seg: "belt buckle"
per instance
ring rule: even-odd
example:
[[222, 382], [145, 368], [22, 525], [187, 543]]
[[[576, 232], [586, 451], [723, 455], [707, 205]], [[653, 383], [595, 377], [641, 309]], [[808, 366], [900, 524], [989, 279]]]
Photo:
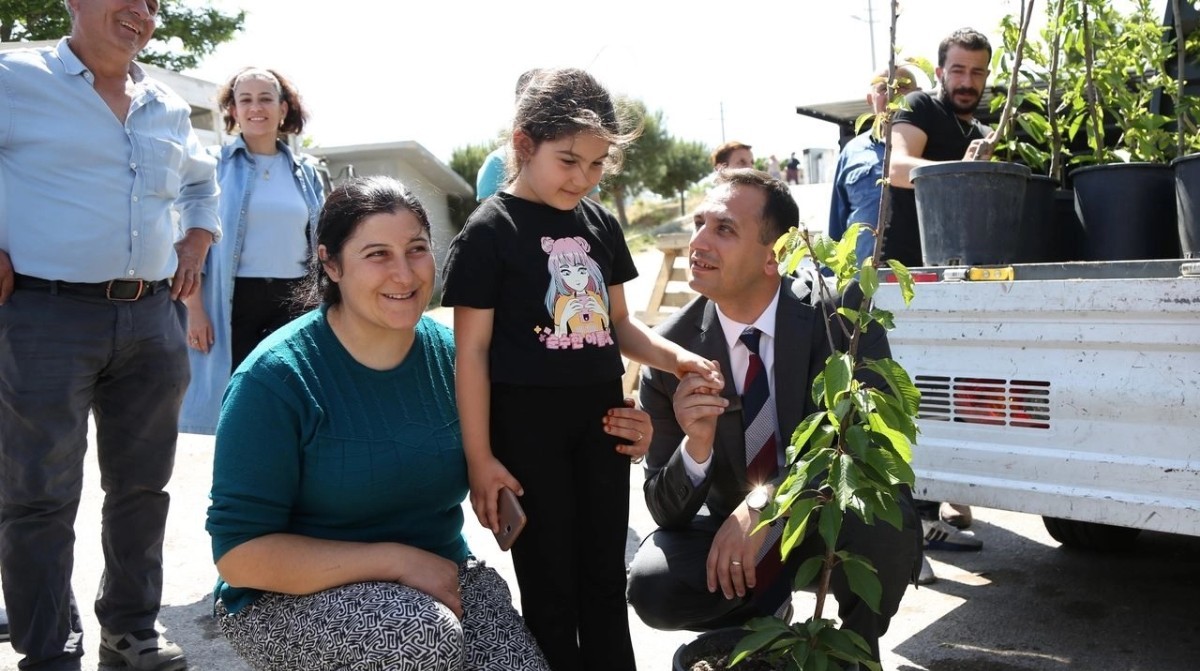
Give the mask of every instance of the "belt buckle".
[[[146, 288], [146, 282], [141, 279], [136, 280], [111, 280], [107, 283], [106, 290], [106, 299], [113, 301], [122, 301], [129, 302], [138, 300], [142, 295]], [[114, 285], [119, 287], [128, 284], [137, 283], [136, 291], [131, 297], [118, 295], [114, 295]]]

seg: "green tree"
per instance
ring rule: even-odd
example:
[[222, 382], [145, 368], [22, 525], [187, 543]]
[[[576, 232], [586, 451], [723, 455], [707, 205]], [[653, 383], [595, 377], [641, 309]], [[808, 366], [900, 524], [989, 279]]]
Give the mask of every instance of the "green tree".
[[474, 196], [477, 174], [487, 155], [496, 147], [497, 143], [492, 143], [470, 144], [453, 149], [449, 164], [450, 168], [467, 182], [471, 186], [473, 195], [470, 199], [454, 197], [449, 198], [449, 213], [452, 226], [459, 231], [478, 204]]
[[651, 190], [664, 198], [679, 197], [681, 216], [686, 215], [686, 193], [689, 188], [710, 172], [709, 151], [705, 145], [699, 142], [682, 140], [671, 137], [663, 159], [663, 169], [661, 175], [652, 183], [648, 185]]
[[624, 164], [620, 173], [606, 177], [602, 186], [604, 197], [615, 207], [621, 226], [628, 227], [628, 221], [625, 206], [626, 200], [659, 179], [664, 168], [662, 161], [669, 142], [660, 110], [649, 114], [644, 103], [640, 100], [624, 98], [617, 101], [622, 117], [642, 119], [643, 129], [638, 139], [626, 148]]
[[[138, 61], [177, 71], [192, 69], [219, 45], [230, 40], [244, 27], [245, 11], [239, 11], [234, 14], [225, 14], [210, 6], [195, 6], [185, 0], [162, 0], [159, 10], [158, 26], [155, 31], [154, 38], [139, 56]], [[70, 17], [61, 0], [5, 0], [0, 6], [0, 42], [51, 40], [70, 34]]]
[[481, 143], [479, 144], [469, 144], [454, 149], [449, 163], [449, 167], [471, 185], [474, 191], [478, 172], [488, 154], [496, 148], [496, 144]]

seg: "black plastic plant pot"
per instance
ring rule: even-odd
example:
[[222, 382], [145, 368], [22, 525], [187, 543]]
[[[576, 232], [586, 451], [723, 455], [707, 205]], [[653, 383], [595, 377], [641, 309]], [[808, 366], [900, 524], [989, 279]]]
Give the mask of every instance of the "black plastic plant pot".
[[1177, 223], [1180, 245], [1183, 258], [1200, 258], [1200, 154], [1191, 154], [1174, 159], [1171, 164], [1173, 172], [1177, 212]]
[[1047, 175], [1030, 175], [1026, 187], [1021, 224], [1021, 233], [1017, 243], [1017, 251], [1012, 262], [1019, 263], [1035, 263], [1053, 261], [1052, 242], [1056, 237], [1055, 196], [1058, 183]]
[[1017, 258], [1022, 231], [1026, 187], [1031, 174], [1028, 167], [1014, 163], [971, 161], [949, 161], [913, 168], [911, 175], [914, 186], [923, 259], [925, 264], [932, 266], [1001, 264], [1014, 262]]
[[1176, 219], [1175, 189], [1172, 169], [1169, 165], [1152, 163], [1123, 163], [1083, 167], [1072, 171], [1076, 209], [1085, 232], [1084, 261], [1171, 259], [1180, 257], [1179, 234]]
[[[690, 671], [695, 664], [702, 660], [710, 660], [727, 659], [733, 649], [740, 640], [747, 635], [748, 631], [740, 627], [731, 627], [701, 633], [693, 640], [680, 646], [675, 653], [672, 660], [672, 671]], [[739, 667], [746, 665], [742, 663]]]

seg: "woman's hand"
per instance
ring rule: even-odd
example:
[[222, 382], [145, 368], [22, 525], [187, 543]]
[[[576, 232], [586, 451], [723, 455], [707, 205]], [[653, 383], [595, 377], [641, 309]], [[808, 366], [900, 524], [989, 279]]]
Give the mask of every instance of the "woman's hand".
[[405, 548], [402, 573], [397, 581], [431, 596], [445, 605], [461, 620], [462, 616], [462, 601], [461, 588], [458, 578], [458, 566], [452, 561], [435, 554], [409, 546]]
[[609, 409], [603, 420], [605, 433], [624, 439], [629, 443], [616, 445], [616, 451], [629, 457], [634, 464], [641, 463], [648, 451], [653, 434], [653, 427], [649, 414], [637, 407], [633, 398], [628, 397], [624, 398], [624, 407]]
[[188, 347], [207, 354], [214, 342], [214, 333], [211, 322], [203, 306], [193, 300], [186, 300], [188, 328], [187, 327]]
[[495, 533], [499, 532], [500, 524], [498, 509], [498, 500], [499, 490], [506, 486], [519, 496], [523, 495], [523, 489], [518, 481], [494, 456], [489, 455], [477, 461], [468, 461], [468, 471], [471, 502], [480, 524]]

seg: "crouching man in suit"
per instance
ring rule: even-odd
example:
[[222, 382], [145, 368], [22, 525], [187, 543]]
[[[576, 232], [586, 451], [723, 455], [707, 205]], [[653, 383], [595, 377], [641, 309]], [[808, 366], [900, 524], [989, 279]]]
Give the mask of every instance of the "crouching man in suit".
[[[753, 533], [760, 513], [783, 476], [785, 443], [801, 420], [816, 410], [809, 390], [831, 350], [820, 311], [835, 308], [822, 304], [816, 290], [800, 282], [801, 296], [779, 275], [772, 244], [798, 222], [798, 209], [785, 183], [754, 170], [725, 170], [695, 215], [690, 248], [691, 288], [701, 294], [658, 329], [670, 340], [720, 363], [727, 386], [713, 390], [698, 376], [676, 377], [647, 369], [641, 383], [641, 403], [654, 422], [654, 434], [646, 461], [645, 500], [659, 528], [645, 539], [632, 562], [627, 597], [643, 621], [653, 628], [703, 630], [739, 625], [756, 616], [789, 613], [792, 577], [805, 558], [825, 553], [822, 539], [814, 533], [793, 550], [786, 565], [780, 565], [776, 526]], [[878, 638], [884, 634], [908, 584], [914, 579], [921, 557], [921, 531], [908, 489], [902, 495], [903, 531], [886, 524], [865, 525], [852, 513], [846, 514], [839, 539], [840, 548], [871, 559], [883, 587], [879, 615], [850, 590], [839, 568], [831, 581], [842, 625], [864, 637], [879, 660]], [[885, 333], [880, 329], [865, 333], [858, 350], [863, 359], [890, 357]], [[834, 344], [843, 349], [848, 338], [833, 328]]]

